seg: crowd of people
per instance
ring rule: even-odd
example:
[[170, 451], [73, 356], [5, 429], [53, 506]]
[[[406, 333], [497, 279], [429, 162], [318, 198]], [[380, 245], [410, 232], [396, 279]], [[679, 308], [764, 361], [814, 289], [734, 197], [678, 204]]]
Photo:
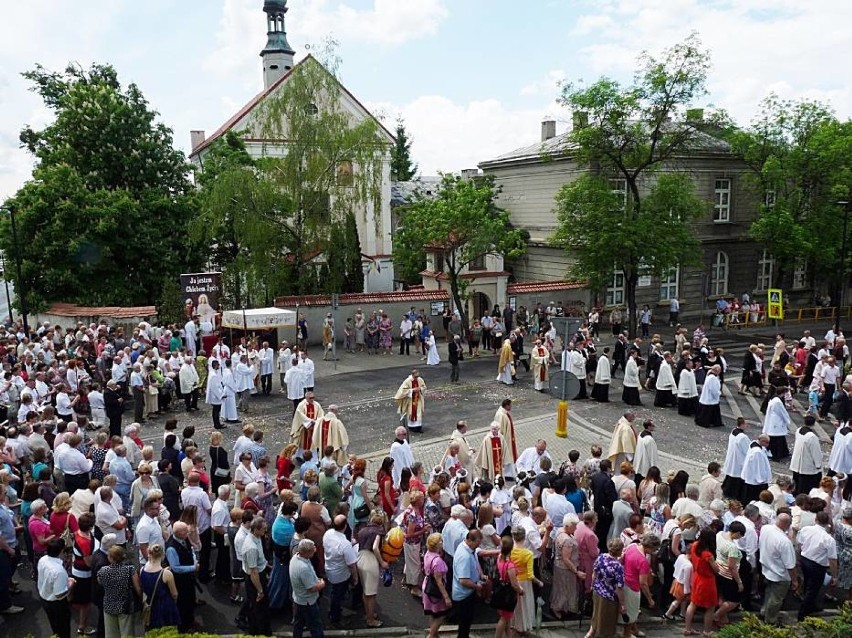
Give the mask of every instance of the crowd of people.
[[[290, 618], [295, 636], [346, 625], [343, 606], [362, 610], [367, 627], [381, 627], [381, 587], [396, 580], [423, 605], [432, 638], [449, 617], [464, 637], [484, 604], [493, 608], [497, 637], [530, 633], [539, 615], [562, 619], [592, 616], [588, 638], [612, 636], [623, 616], [623, 638], [642, 634], [636, 625], [642, 601], [667, 623], [683, 618], [685, 635], [710, 634], [738, 607], [749, 609], [761, 598], [763, 618], [775, 623], [789, 589], [800, 596], [799, 619], [814, 611], [826, 577], [833, 596], [847, 599], [852, 587], [852, 385], [838, 373], [848, 355], [842, 336], [831, 332], [817, 345], [808, 332], [790, 347], [779, 334], [768, 364], [760, 344], [745, 353], [741, 391], [765, 392], [763, 432], [752, 441], [744, 418], [731, 433], [724, 463], [712, 462], [698, 481], [679, 468], [661, 471], [652, 419], [638, 427], [631, 407], [616, 424], [606, 455], [601, 445], [554, 460], [544, 440], [519, 450], [510, 398], [501, 402], [483, 439], [471, 441], [464, 420], [454, 428], [440, 463], [432, 469], [417, 461], [407, 436], [422, 426], [425, 384], [414, 369], [395, 395], [403, 424], [374, 477], [354, 449], [334, 404], [324, 409], [314, 397], [314, 368], [304, 344], [282, 343], [277, 357], [268, 344], [242, 340], [231, 349], [220, 339], [189, 343], [184, 331], [141, 324], [129, 334], [104, 322], [66, 330], [46, 325], [28, 333], [20, 327], [0, 330], [7, 368], [1, 399], [9, 420], [0, 428], [0, 614], [22, 613], [12, 599], [22, 586], [13, 577], [21, 568], [36, 580], [38, 594], [55, 635], [127, 636], [135, 627], [194, 629], [204, 586], [224, 587], [236, 609], [235, 625], [253, 634], [269, 635], [273, 613]], [[597, 401], [608, 401], [608, 383], [622, 367], [627, 405], [641, 405], [641, 390], [654, 393], [656, 405], [716, 422], [705, 391], [728, 370], [723, 351], [711, 349], [701, 326], [690, 336], [676, 328], [677, 363], [657, 336], [629, 341], [617, 325], [611, 363], [608, 347], [599, 348], [599, 314], [594, 312], [558, 357], [548, 309], [524, 315], [505, 308], [480, 335], [474, 347], [498, 351], [503, 383], [513, 383], [520, 363], [530, 362], [535, 390], [542, 390], [551, 364], [575, 371]], [[274, 369], [294, 407], [289, 439], [280, 451], [267, 451], [263, 432], [247, 421], [234, 445], [227, 447], [220, 430], [251, 411], [251, 396], [271, 393]], [[785, 460], [791, 407], [788, 395], [804, 389], [820, 398], [795, 436], [789, 471], [773, 477], [769, 460]], [[200, 441], [193, 427], [180, 428], [172, 410], [197, 411], [199, 392], [210, 407], [214, 430], [208, 441]], [[832, 453], [825, 465], [813, 424], [837, 414]], [[164, 417], [162, 442], [146, 443], [140, 438], [146, 419]], [[528, 360], [522, 356], [527, 329], [535, 335]], [[319, 597], [328, 598], [326, 618], [320, 611]], [[703, 611], [703, 629], [696, 629], [695, 613]]]

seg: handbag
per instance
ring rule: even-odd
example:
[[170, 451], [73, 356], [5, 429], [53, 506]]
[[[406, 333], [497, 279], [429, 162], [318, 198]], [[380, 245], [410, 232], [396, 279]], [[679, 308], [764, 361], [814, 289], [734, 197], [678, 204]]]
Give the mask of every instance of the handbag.
[[69, 551], [73, 550], [74, 542], [74, 533], [70, 529], [70, 520], [71, 516], [69, 512], [66, 516], [66, 521], [65, 528], [61, 535], [61, 539], [63, 540], [65, 546], [65, 550]]
[[143, 625], [146, 629], [150, 626], [152, 604], [153, 604], [160, 582], [162, 578], [163, 570], [161, 569], [151, 594], [150, 598], [144, 597], [143, 595], [141, 615]]
[[364, 520], [369, 516], [371, 511], [370, 507], [368, 503], [365, 502], [360, 505], [354, 509], [354, 516], [356, 520]]
[[513, 611], [517, 604], [517, 600], [518, 596], [510, 582], [506, 577], [506, 566], [502, 571], [498, 569], [499, 578], [494, 581], [490, 602], [490, 606], [495, 609], [502, 611]]
[[[424, 593], [429, 597], [433, 599], [442, 599], [443, 595], [437, 584], [435, 572], [433, 572], [425, 576]], [[446, 589], [446, 581], [444, 581], [445, 591]]]

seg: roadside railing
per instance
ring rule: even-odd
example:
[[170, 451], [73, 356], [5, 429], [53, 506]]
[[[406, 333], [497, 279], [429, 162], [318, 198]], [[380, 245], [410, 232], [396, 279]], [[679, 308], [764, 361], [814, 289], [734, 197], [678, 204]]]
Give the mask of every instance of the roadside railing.
[[[749, 326], [757, 326], [766, 325], [768, 319], [766, 309], [762, 307], [755, 313], [748, 311], [729, 312], [723, 315], [721, 320], [715, 319], [719, 315], [714, 315], [713, 325], [723, 325], [727, 329], [736, 329]], [[833, 307], [811, 306], [813, 307], [785, 308], [783, 322], [809, 322], [833, 320], [837, 317], [838, 307]], [[846, 319], [852, 318], [852, 306], [843, 306], [840, 310], [840, 319]]]

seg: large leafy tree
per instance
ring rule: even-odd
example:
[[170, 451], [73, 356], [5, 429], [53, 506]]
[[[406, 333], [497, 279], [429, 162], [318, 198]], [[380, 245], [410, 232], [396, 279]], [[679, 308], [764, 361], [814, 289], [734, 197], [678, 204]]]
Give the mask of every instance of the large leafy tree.
[[762, 203], [759, 214], [750, 227], [749, 234], [772, 254], [776, 263], [772, 283], [776, 284], [794, 265], [807, 266], [812, 281], [829, 281], [839, 285], [842, 275], [835, 266], [842, 243], [842, 220], [839, 215], [838, 200], [848, 200], [852, 186], [852, 122], [840, 123], [827, 105], [818, 102], [783, 100], [771, 94], [762, 102], [760, 111], [747, 129], [730, 129], [728, 137], [733, 149], [752, 169], [750, 184], [756, 198]]
[[159, 121], [136, 85], [122, 86], [113, 67], [95, 64], [88, 71], [73, 65], [56, 74], [39, 66], [23, 75], [33, 83], [33, 89], [55, 114], [55, 120], [40, 131], [26, 126], [20, 136], [22, 144], [37, 160], [32, 177], [5, 205], [14, 209], [18, 240], [13, 242], [8, 215], [0, 219], [0, 247], [8, 257], [21, 259], [21, 281], [9, 270], [17, 288], [26, 292], [28, 308], [38, 310], [57, 300], [92, 305], [150, 304], [159, 302], [164, 281], [199, 265], [203, 259], [186, 238], [184, 228], [195, 212], [195, 202], [184, 156], [172, 146], [172, 131]]
[[574, 110], [579, 126], [575, 126], [563, 151], [590, 170], [590, 174], [562, 187], [555, 204], [559, 226], [551, 241], [566, 248], [573, 262], [570, 274], [589, 280], [598, 290], [605, 287], [614, 270], [623, 270], [630, 332], [636, 334], [636, 288], [641, 274], [661, 275], [676, 265], [695, 261], [696, 243], [688, 227], [692, 219], [706, 211], [706, 206], [695, 197], [689, 177], [678, 171], [677, 161], [701, 140], [702, 133], [685, 116], [685, 108], [704, 93], [710, 59], [695, 35], [665, 51], [659, 59], [643, 52], [633, 83], [626, 86], [605, 77], [588, 86], [565, 85], [560, 102]]
[[405, 127], [404, 121], [401, 118], [397, 120], [395, 134], [395, 141], [391, 153], [391, 178], [396, 181], [408, 181], [414, 178], [418, 169], [418, 165], [411, 160], [411, 149], [412, 141]]
[[[337, 224], [346, 227], [349, 216], [365, 215], [367, 232], [375, 232], [380, 222], [383, 171], [389, 150], [390, 142], [377, 121], [369, 117], [360, 119], [353, 116], [343, 100], [343, 90], [335, 75], [338, 61], [329, 54], [323, 65], [311, 56], [296, 66], [279, 91], [267, 97], [256, 113], [251, 127], [262, 139], [287, 140], [284, 155], [265, 158], [262, 163], [263, 176], [275, 187], [279, 200], [273, 211], [256, 216], [257, 234], [270, 233], [279, 243], [278, 248], [267, 253], [273, 261], [284, 255], [288, 275], [280, 292], [287, 294], [301, 294], [313, 287], [316, 279], [311, 260], [319, 252], [326, 251], [326, 259], [337, 259], [339, 247], [331, 244], [330, 229]], [[349, 232], [350, 252], [358, 250]], [[325, 283], [319, 282], [320, 289], [326, 289]]]
[[411, 255], [421, 255], [424, 248], [443, 254], [443, 264], [435, 265], [447, 275], [454, 304], [464, 325], [469, 325], [464, 302], [467, 280], [461, 276], [472, 262], [489, 254], [496, 254], [512, 259], [519, 258], [526, 250], [526, 238], [523, 232], [511, 226], [507, 212], [495, 206], [494, 201], [497, 191], [492, 177], [488, 176], [470, 179], [444, 174], [437, 197], [420, 199], [407, 206], [401, 218], [394, 244], [394, 259], [410, 259]]

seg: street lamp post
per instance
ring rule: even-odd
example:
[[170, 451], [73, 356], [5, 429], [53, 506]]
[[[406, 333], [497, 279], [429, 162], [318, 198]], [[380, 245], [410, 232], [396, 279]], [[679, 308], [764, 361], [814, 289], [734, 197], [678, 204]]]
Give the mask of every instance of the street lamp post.
[[8, 318], [11, 325], [12, 319], [12, 310], [10, 292], [8, 282], [8, 278], [6, 268], [6, 259], [4, 254], [0, 260], [0, 267], [2, 267], [2, 274], [5, 287], [5, 292], [7, 304], [8, 314]]
[[838, 278], [839, 284], [836, 292], [837, 312], [835, 324], [835, 333], [839, 334], [841, 330], [841, 322], [840, 318], [843, 311], [845, 291], [847, 280], [845, 273], [845, 263], [847, 248], [847, 241], [849, 204], [848, 200], [840, 200], [835, 203], [843, 208], [843, 230], [841, 246], [840, 259]]
[[18, 243], [14, 207], [9, 204], [5, 204], [2, 209], [8, 211], [10, 219], [16, 271], [16, 291], [19, 301], [19, 305], [22, 317], [25, 334], [29, 334], [25, 287], [21, 272], [21, 265], [20, 248]]

